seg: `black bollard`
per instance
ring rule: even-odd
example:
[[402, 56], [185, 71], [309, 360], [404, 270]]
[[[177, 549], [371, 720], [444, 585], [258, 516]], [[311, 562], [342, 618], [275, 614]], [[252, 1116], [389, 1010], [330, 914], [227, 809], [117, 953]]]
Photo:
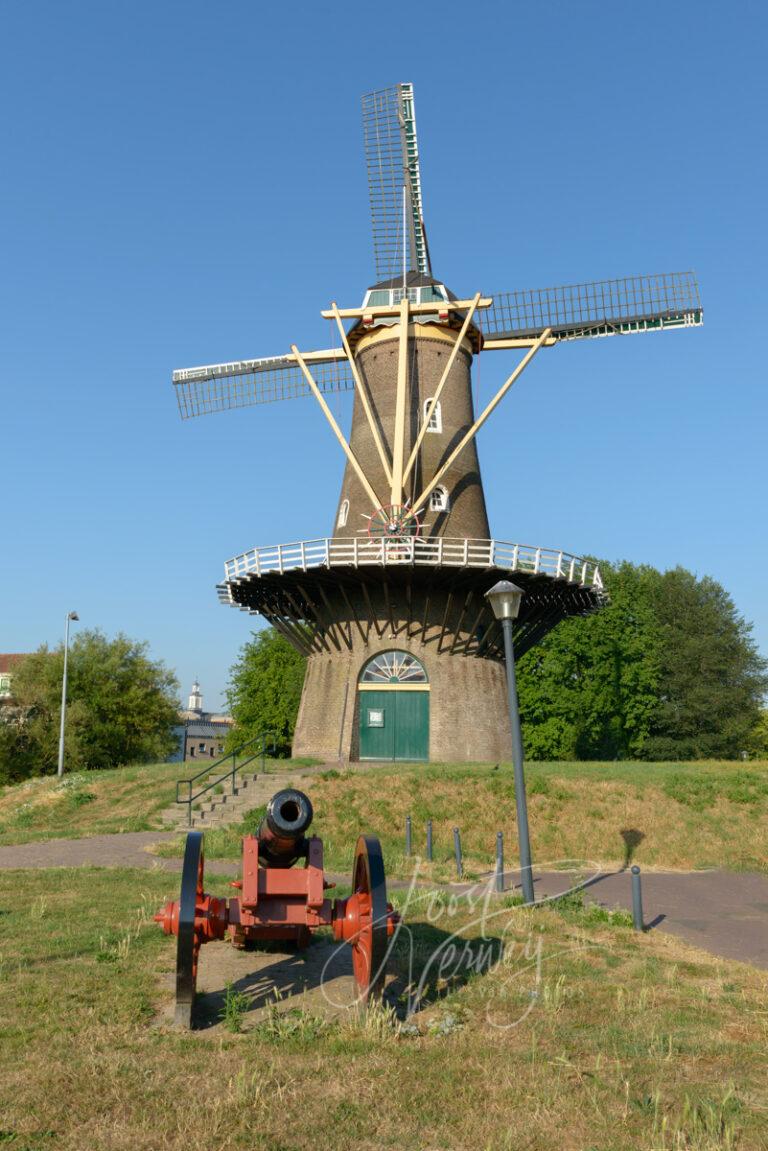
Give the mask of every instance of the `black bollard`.
[[496, 837], [496, 861], [495, 884], [495, 891], [501, 893], [504, 889], [504, 860], [503, 837], [503, 832], [499, 831]]
[[405, 855], [409, 857], [412, 853], [412, 823], [411, 816], [407, 815], [405, 823]]
[[433, 830], [432, 821], [431, 819], [427, 821], [426, 828], [426, 860], [430, 862], [433, 860]]
[[635, 865], [631, 868], [632, 886], [632, 902], [633, 924], [635, 931], [644, 932], [644, 920], [642, 900], [641, 878], [639, 866]]
[[463, 866], [461, 845], [460, 832], [459, 827], [454, 827], [453, 831], [455, 858], [456, 862], [457, 876], [460, 880], [463, 875]]

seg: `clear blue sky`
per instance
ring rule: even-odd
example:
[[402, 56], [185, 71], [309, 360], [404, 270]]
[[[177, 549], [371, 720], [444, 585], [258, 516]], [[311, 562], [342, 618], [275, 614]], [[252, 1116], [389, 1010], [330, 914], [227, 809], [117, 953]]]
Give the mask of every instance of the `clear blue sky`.
[[[0, 254], [0, 469], [4, 491], [0, 578], [0, 650], [23, 651], [60, 640], [66, 610], [77, 609], [84, 624], [146, 640], [187, 686], [199, 674], [209, 706], [219, 704], [229, 667], [255, 620], [218, 604], [214, 590], [226, 558], [253, 546], [329, 534], [343, 468], [341, 455], [311, 398], [181, 423], [169, 379], [172, 368], [326, 345], [329, 333], [318, 311], [333, 299], [357, 305], [373, 274], [359, 108], [361, 93], [402, 80], [414, 81], [427, 223], [435, 272], [459, 293], [499, 291], [693, 267], [699, 277], [706, 314], [703, 330], [568, 344], [540, 354], [481, 437], [480, 452], [495, 537], [710, 573], [727, 587], [768, 653], [766, 493], [766, 46], [768, 26], [765, 4], [536, 2], [406, 5], [167, 1], [44, 3], [28, 0], [0, 8]], [[513, 362], [492, 353], [482, 358], [478, 392], [487, 398]]]

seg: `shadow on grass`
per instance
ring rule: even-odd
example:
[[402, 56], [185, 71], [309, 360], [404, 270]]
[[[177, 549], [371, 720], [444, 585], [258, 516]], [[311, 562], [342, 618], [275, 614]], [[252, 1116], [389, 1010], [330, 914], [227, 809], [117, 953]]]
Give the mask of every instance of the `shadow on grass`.
[[622, 870], [626, 870], [632, 862], [637, 848], [645, 838], [645, 833], [635, 828], [626, 828], [620, 830], [620, 835], [624, 843], [624, 853], [622, 866]]
[[[327, 989], [329, 1006], [337, 1008], [354, 1005], [356, 992], [348, 986], [342, 991], [341, 982], [352, 978], [351, 948], [322, 936], [315, 938], [307, 949], [287, 954], [283, 943], [254, 947], [254, 961], [258, 969], [216, 990], [197, 994], [195, 1002], [193, 1027], [197, 1030], [206, 1030], [223, 1022], [228, 996], [243, 996], [243, 1018], [269, 1008], [289, 1011], [295, 1008], [297, 998], [321, 987]], [[398, 1017], [426, 1008], [466, 984], [469, 978], [482, 975], [499, 959], [503, 944], [501, 939], [491, 938], [467, 940], [428, 924], [411, 924], [393, 940], [388, 959], [389, 980], [384, 996], [385, 1003], [394, 1009]], [[264, 964], [263, 959], [268, 954], [274, 954], [274, 961]], [[449, 951], [456, 944], [456, 955]]]

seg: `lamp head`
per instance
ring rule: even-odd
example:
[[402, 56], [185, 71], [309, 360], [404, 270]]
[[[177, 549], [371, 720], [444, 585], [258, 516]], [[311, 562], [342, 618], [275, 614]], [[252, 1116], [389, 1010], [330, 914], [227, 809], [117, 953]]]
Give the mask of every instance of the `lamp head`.
[[79, 616], [76, 611], [72, 611], [68, 613], [68, 619], [74, 621], [79, 621]]
[[524, 593], [523, 589], [507, 580], [500, 580], [484, 595], [490, 604], [496, 618], [500, 620], [517, 618], [519, 612], [521, 600]]

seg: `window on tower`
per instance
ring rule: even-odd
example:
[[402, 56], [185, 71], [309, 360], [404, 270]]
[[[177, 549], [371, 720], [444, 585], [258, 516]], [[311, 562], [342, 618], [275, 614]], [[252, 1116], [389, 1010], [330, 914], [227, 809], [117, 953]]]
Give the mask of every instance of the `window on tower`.
[[337, 527], [340, 528], [346, 526], [348, 517], [349, 507], [349, 500], [345, 499], [342, 503], [339, 510], [337, 521]]
[[[438, 401], [434, 404], [432, 412], [427, 425], [427, 432], [438, 433], [442, 433], [442, 426], [441, 403]], [[424, 401], [424, 410], [423, 417], [426, 422], [427, 419], [431, 398]]]
[[430, 495], [430, 511], [436, 511], [438, 512], [449, 510], [449, 498], [447, 489], [442, 486], [437, 486]]
[[368, 293], [366, 303], [371, 306], [388, 306], [391, 302], [391, 294], [389, 290], [376, 290]]

